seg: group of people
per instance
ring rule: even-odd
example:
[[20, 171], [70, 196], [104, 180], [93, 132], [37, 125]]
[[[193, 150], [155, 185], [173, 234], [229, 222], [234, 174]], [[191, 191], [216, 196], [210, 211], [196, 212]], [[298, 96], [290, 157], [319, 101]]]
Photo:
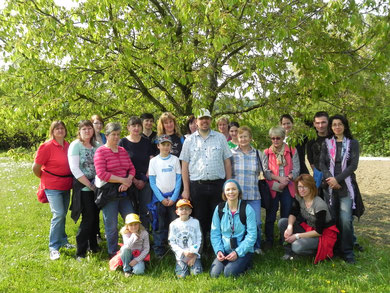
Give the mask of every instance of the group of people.
[[[54, 121], [49, 128], [50, 138], [38, 148], [32, 171], [40, 179], [52, 212], [49, 242], [50, 260], [60, 259], [60, 247], [73, 248], [69, 243], [65, 231], [65, 219], [70, 201], [71, 218], [76, 222], [82, 217], [76, 237], [76, 258], [81, 261], [89, 251], [100, 252], [98, 241], [100, 237], [99, 214], [102, 211], [109, 258], [120, 256], [125, 275], [145, 273], [144, 261], [150, 256], [149, 232], [153, 233], [153, 252], [158, 257], [164, 257], [169, 245], [176, 257], [176, 275], [181, 278], [202, 272], [201, 253], [211, 248], [216, 256], [210, 270], [211, 277], [238, 275], [250, 268], [254, 253], [263, 254], [262, 250], [274, 245], [274, 226], [280, 202], [279, 243], [286, 243], [284, 259], [291, 259], [300, 254], [316, 254], [315, 263], [333, 256], [334, 245], [348, 263], [355, 263], [353, 250], [356, 240], [353, 228], [353, 215], [360, 217], [364, 209], [354, 173], [359, 161], [359, 144], [352, 138], [347, 119], [339, 114], [329, 118], [326, 112], [315, 113], [314, 122], [318, 137], [312, 141], [305, 140], [296, 147], [291, 146], [289, 135], [293, 125], [293, 118], [287, 113], [280, 118], [280, 126], [272, 127], [269, 132], [271, 146], [263, 152], [252, 147], [252, 129], [222, 117], [217, 121], [218, 131], [211, 130], [212, 117], [208, 109], [200, 109], [197, 115], [189, 117], [186, 124], [187, 134], [182, 136], [176, 117], [168, 112], [162, 114], [157, 123], [157, 132], [153, 132], [154, 116], [148, 113], [130, 117], [127, 124], [128, 136], [121, 138], [121, 126], [117, 123], [108, 123], [101, 134], [105, 121], [98, 115], [79, 123], [77, 139], [70, 144], [65, 139], [67, 131], [63, 121]], [[262, 242], [261, 197], [258, 181], [262, 172], [269, 187], [270, 205], [266, 208], [265, 223], [265, 240]], [[305, 164], [305, 150], [314, 175], [310, 176]], [[123, 219], [126, 225], [118, 231], [118, 213]], [[118, 250], [118, 232], [122, 235], [123, 246]]]

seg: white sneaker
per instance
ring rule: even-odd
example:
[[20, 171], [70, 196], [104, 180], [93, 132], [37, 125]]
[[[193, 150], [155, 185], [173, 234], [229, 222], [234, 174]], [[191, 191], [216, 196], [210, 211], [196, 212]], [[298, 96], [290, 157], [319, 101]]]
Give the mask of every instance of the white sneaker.
[[76, 248], [76, 246], [72, 244], [68, 243], [66, 243], [66, 244], [61, 247], [64, 247], [66, 249], [71, 249]]
[[57, 250], [54, 250], [50, 251], [50, 259], [52, 260], [56, 260], [60, 258], [60, 252]]
[[259, 248], [254, 251], [256, 255], [257, 254], [260, 255], [264, 255], [264, 252]]

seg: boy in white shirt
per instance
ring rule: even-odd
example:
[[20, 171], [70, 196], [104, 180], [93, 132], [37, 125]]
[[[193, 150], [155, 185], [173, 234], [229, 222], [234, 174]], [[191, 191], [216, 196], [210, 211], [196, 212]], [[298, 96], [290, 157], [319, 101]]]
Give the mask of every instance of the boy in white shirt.
[[199, 222], [197, 219], [190, 217], [192, 210], [192, 206], [189, 200], [185, 199], [180, 199], [176, 205], [176, 214], [180, 217], [170, 223], [169, 230], [169, 238], [168, 236], [169, 243], [176, 256], [176, 264], [175, 273], [178, 278], [184, 278], [190, 274], [196, 275], [202, 272], [202, 266], [199, 251], [202, 240], [202, 235]]
[[154, 195], [151, 204], [148, 205], [153, 215], [154, 220], [152, 224], [153, 228], [153, 233], [154, 243], [153, 248], [157, 257], [162, 257], [166, 252], [165, 244], [167, 241], [169, 223], [176, 219], [175, 208], [175, 204], [179, 195], [181, 187], [181, 169], [179, 159], [175, 156], [170, 154], [172, 143], [171, 138], [165, 134], [158, 137], [158, 144], [157, 146], [160, 151], [159, 155], [151, 159], [149, 165], [149, 182]]

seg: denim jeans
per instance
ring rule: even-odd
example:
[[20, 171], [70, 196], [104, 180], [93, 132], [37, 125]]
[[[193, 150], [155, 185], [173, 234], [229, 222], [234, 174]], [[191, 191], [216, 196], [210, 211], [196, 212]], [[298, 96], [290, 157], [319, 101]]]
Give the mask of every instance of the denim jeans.
[[153, 231], [153, 235], [154, 243], [153, 248], [156, 255], [163, 255], [165, 252], [165, 243], [167, 242], [169, 225], [173, 220], [177, 218], [175, 211], [175, 206], [173, 205], [169, 207], [165, 207], [161, 202], [157, 202], [156, 205], [158, 216], [158, 229], [155, 231]]
[[49, 250], [59, 250], [60, 247], [68, 243], [67, 236], [65, 232], [65, 226], [67, 211], [69, 206], [70, 198], [70, 190], [56, 190], [44, 189], [49, 202], [51, 211], [53, 215], [51, 222], [49, 240]]
[[103, 219], [105, 228], [105, 232], [107, 241], [107, 246], [109, 255], [115, 254], [118, 249], [118, 211], [124, 220], [127, 214], [133, 213], [133, 207], [130, 199], [127, 197], [117, 200], [108, 202], [102, 209], [103, 215]]
[[[317, 251], [319, 241], [319, 237], [312, 237], [310, 238], [301, 238], [295, 241], [291, 244], [287, 244], [285, 247], [285, 253], [291, 255], [292, 252], [298, 255], [311, 255], [316, 253]], [[280, 229], [281, 236], [283, 236], [286, 229], [288, 225], [288, 218], [281, 218], [278, 223], [279, 231]], [[306, 232], [296, 221], [293, 226], [293, 234], [298, 233], [302, 233]]]
[[247, 203], [252, 207], [255, 212], [257, 228], [257, 238], [256, 242], [254, 246], [255, 249], [261, 248], [261, 235], [262, 231], [261, 226], [262, 225], [261, 220], [261, 200], [247, 200]]
[[188, 266], [188, 264], [180, 260], [178, 261], [177, 259], [176, 264], [175, 270], [176, 276], [183, 278], [191, 274], [194, 275], [195, 275], [199, 274], [203, 272], [202, 266], [200, 258], [197, 258], [193, 266], [191, 267]]
[[120, 250], [121, 259], [123, 263], [123, 271], [125, 272], [132, 273], [137, 275], [144, 274], [145, 269], [145, 265], [144, 261], [142, 261], [138, 262], [135, 266], [131, 267], [130, 264], [134, 257], [133, 258], [132, 250], [128, 248], [122, 247]]
[[244, 257], [239, 257], [234, 261], [233, 262], [225, 260], [226, 261], [221, 262], [216, 258], [213, 262], [210, 269], [210, 276], [213, 277], [217, 277], [223, 272], [225, 276], [225, 277], [234, 276], [238, 276], [238, 275], [243, 273], [247, 270], [249, 269], [253, 257], [253, 253], [247, 253]]
[[338, 216], [337, 219], [337, 226], [340, 230], [339, 237], [339, 243], [341, 251], [345, 258], [353, 258], [354, 256], [353, 248], [354, 242], [353, 216], [352, 211], [352, 200], [349, 195], [339, 198], [340, 203]]
[[274, 239], [274, 224], [276, 219], [276, 215], [279, 208], [279, 200], [281, 205], [280, 218], [288, 218], [290, 211], [292, 203], [292, 198], [289, 191], [288, 187], [285, 187], [283, 191], [276, 193], [276, 197], [272, 200], [270, 209], [267, 209], [266, 212], [265, 234], [267, 242], [273, 243]]
[[81, 205], [82, 209], [81, 211], [82, 215], [82, 219], [76, 237], [77, 246], [77, 250], [76, 255], [79, 256], [84, 257], [86, 253], [89, 246], [92, 251], [98, 249], [96, 230], [97, 220], [99, 213], [98, 209], [94, 201], [95, 196], [93, 191], [81, 191]]

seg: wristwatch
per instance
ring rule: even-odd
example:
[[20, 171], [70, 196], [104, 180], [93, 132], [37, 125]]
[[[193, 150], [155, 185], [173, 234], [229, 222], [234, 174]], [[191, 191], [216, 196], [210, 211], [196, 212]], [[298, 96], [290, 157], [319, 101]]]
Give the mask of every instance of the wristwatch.
[[299, 240], [300, 238], [299, 234], [297, 233], [295, 234], [296, 240]]

